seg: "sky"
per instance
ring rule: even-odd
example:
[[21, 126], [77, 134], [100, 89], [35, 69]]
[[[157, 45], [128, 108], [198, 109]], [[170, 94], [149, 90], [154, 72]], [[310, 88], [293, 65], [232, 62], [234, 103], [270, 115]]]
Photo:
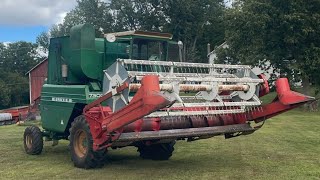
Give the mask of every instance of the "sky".
[[76, 0], [1, 0], [0, 9], [0, 42], [15, 42], [21, 40], [32, 42], [35, 42], [37, 37], [41, 32], [46, 31], [54, 24], [61, 22], [67, 13], [76, 6]]

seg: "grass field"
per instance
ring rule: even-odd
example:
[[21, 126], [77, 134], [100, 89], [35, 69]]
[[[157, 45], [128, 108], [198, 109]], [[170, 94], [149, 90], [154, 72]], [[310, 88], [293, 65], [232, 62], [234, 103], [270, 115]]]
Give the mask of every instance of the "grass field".
[[89, 170], [85, 170], [74, 168], [70, 158], [70, 154], [67, 146], [68, 142], [66, 141], [61, 142], [58, 146], [52, 147], [49, 143], [45, 144], [44, 150], [42, 154], [38, 156], [31, 156], [24, 153], [22, 142], [22, 135], [25, 127], [13, 125], [0, 127], [0, 179], [96, 179], [100, 178], [107, 179], [320, 179], [320, 140], [319, 136], [320, 122], [320, 113], [314, 113], [304, 112], [296, 110], [276, 117], [268, 121], [263, 128], [251, 135], [225, 140], [221, 137], [198, 141], [190, 143], [184, 142], [178, 142], [175, 147], [176, 149], [173, 157], [168, 161], [156, 161], [140, 159], [135, 148], [131, 147], [109, 151], [109, 159], [104, 167], [100, 169]]

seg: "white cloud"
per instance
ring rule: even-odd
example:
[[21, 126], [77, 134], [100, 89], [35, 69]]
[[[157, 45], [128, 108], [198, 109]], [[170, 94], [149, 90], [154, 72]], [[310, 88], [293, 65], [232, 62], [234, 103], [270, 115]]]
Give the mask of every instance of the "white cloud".
[[72, 8], [74, 8], [76, 4], [76, 0], [1, 0], [0, 9], [0, 25], [28, 25], [32, 26], [37, 25], [49, 26], [56, 23], [61, 22], [68, 11], [69, 12]]
[[6, 41], [8, 42], [3, 42], [4, 46], [7, 47], [8, 47], [8, 45], [12, 42], [10, 42]]
[[63, 12], [58, 15], [58, 19], [57, 23], [63, 23], [64, 19], [67, 14], [67, 12]]

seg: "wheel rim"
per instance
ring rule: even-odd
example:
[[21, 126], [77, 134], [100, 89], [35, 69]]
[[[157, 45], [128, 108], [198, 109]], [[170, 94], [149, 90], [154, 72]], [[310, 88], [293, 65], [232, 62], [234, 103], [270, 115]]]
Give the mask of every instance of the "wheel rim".
[[74, 149], [77, 156], [82, 158], [83, 157], [86, 155], [88, 148], [88, 144], [86, 134], [84, 130], [78, 130], [75, 134], [74, 141], [75, 139], [74, 144]]
[[26, 139], [25, 142], [28, 149], [31, 149], [32, 147], [32, 139], [31, 135], [26, 135]]

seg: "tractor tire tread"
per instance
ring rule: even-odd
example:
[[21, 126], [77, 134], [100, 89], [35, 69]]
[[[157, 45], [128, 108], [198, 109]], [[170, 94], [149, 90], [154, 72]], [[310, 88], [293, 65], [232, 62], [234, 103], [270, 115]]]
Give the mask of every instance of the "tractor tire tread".
[[[39, 127], [33, 125], [26, 128], [24, 132], [24, 147], [27, 154], [33, 155], [37, 155], [41, 154], [41, 153], [43, 149], [43, 138], [42, 133]], [[30, 135], [32, 139], [32, 144], [31, 148], [28, 148], [26, 144], [26, 136], [29, 135]]]
[[[74, 121], [72, 122], [71, 127], [69, 130], [70, 134], [69, 138], [70, 142], [69, 146], [71, 151], [71, 159], [73, 162], [75, 167], [87, 169], [95, 168], [99, 168], [103, 166], [106, 159], [106, 156], [107, 150], [94, 151], [93, 148], [93, 141], [91, 133], [90, 128], [84, 116], [80, 115], [81, 116], [76, 117]], [[84, 129], [88, 135], [88, 148], [86, 156], [82, 159], [78, 157], [75, 153], [73, 149], [73, 137], [72, 133], [76, 132], [77, 128], [79, 128], [79, 127]]]
[[153, 144], [148, 146], [148, 145], [143, 144], [138, 146], [138, 152], [140, 153], [140, 157], [144, 159], [161, 160], [167, 160], [172, 156], [174, 149], [175, 141], [169, 143]]

